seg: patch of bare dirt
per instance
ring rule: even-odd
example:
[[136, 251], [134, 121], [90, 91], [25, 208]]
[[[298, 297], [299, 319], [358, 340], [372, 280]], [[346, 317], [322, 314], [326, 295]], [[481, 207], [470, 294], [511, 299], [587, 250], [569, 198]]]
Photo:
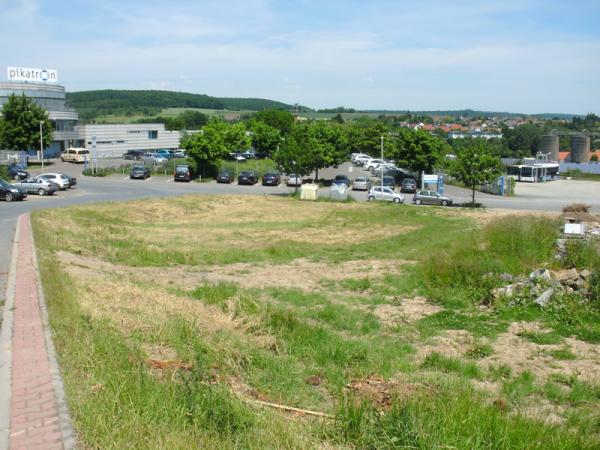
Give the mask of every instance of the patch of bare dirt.
[[499, 382], [496, 382], [487, 380], [483, 380], [471, 379], [471, 383], [474, 388], [487, 394], [493, 395], [497, 395], [501, 392], [502, 386]]
[[422, 362], [428, 355], [435, 352], [447, 357], [458, 358], [463, 356], [473, 347], [475, 340], [471, 333], [465, 330], [444, 330], [442, 334], [429, 338], [429, 340], [417, 348], [416, 359], [418, 363]]
[[353, 395], [358, 402], [367, 401], [377, 405], [383, 408], [390, 408], [393, 400], [399, 398], [407, 398], [416, 391], [417, 387], [406, 380], [395, 379], [385, 380], [381, 377], [377, 376], [370, 376], [365, 378], [354, 380], [346, 385], [344, 391]]
[[307, 290], [320, 289], [320, 280], [340, 281], [345, 279], [369, 277], [375, 278], [390, 274], [399, 274], [401, 266], [413, 263], [405, 260], [372, 260], [350, 261], [337, 264], [314, 262], [304, 258], [299, 258], [285, 264], [253, 264], [241, 263], [219, 266], [205, 266], [202, 271], [195, 267], [183, 266], [168, 268], [145, 267], [143, 268], [112, 264], [96, 258], [60, 251], [57, 255], [60, 261], [64, 262], [66, 270], [72, 275], [85, 279], [93, 279], [109, 274], [118, 276], [125, 280], [130, 279], [165, 285], [180, 285], [192, 287], [205, 283], [229, 282], [238, 284], [243, 288], [292, 287]]
[[463, 208], [459, 209], [445, 210], [441, 212], [450, 216], [470, 217], [482, 224], [486, 224], [494, 220], [510, 216], [524, 216], [539, 215], [556, 217], [559, 213], [552, 213], [544, 212], [537, 213], [532, 211], [522, 210], [498, 209], [476, 209]]
[[[525, 371], [530, 371], [538, 380], [543, 381], [553, 374], [572, 375], [577, 376], [580, 380], [595, 383], [600, 382], [600, 347], [589, 343], [572, 338], [567, 338], [564, 343], [549, 345], [539, 345], [518, 335], [524, 332], [549, 332], [536, 323], [524, 322], [516, 322], [511, 325], [506, 333], [501, 334], [492, 345], [494, 354], [480, 360], [479, 364], [483, 367], [502, 365], [510, 366], [514, 374], [519, 374]], [[573, 360], [556, 360], [547, 351], [563, 349], [566, 345], [577, 357]]]
[[376, 306], [373, 313], [379, 320], [383, 324], [387, 326], [393, 326], [402, 323], [413, 323], [424, 317], [434, 314], [444, 309], [431, 303], [424, 297], [417, 296], [410, 298], [399, 298], [394, 300], [394, 304], [381, 304]]
[[515, 410], [513, 414], [521, 414], [551, 425], [560, 425], [566, 422], [564, 415], [568, 408], [564, 405], [557, 405], [544, 398], [534, 397], [524, 406]]

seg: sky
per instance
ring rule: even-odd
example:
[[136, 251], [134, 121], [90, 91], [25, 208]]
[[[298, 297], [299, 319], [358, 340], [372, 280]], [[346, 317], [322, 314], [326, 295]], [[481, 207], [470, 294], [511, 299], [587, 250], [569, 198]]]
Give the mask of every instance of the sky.
[[[529, 113], [600, 113], [600, 0], [455, 0], [388, 1], [384, 0], [262, 0], [218, 1], [92, 0], [88, 1], [0, 0], [0, 61], [6, 66], [57, 69], [60, 83], [70, 91], [98, 89], [164, 89], [218, 96], [266, 98], [318, 108], [344, 106], [359, 109], [420, 110], [472, 109]], [[0, 80], [6, 80], [6, 68], [0, 68]]]

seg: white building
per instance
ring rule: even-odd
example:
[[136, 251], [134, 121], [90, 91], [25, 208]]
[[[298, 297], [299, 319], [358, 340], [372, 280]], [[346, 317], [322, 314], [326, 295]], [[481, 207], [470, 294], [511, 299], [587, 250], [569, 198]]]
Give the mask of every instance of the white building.
[[165, 130], [164, 124], [160, 123], [153, 124], [128, 124], [102, 125], [92, 124], [80, 125], [78, 129], [81, 140], [83, 140], [83, 146], [91, 151], [94, 137], [95, 137], [96, 147], [98, 157], [118, 157], [123, 155], [126, 151], [131, 150], [156, 151], [162, 149], [170, 149], [174, 150], [179, 148], [182, 132]]

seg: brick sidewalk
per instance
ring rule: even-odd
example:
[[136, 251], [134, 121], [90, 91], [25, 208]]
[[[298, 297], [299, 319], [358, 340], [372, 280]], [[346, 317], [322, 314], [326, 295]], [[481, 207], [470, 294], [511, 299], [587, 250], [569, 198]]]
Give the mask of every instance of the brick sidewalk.
[[49, 333], [44, 325], [46, 313], [38, 287], [37, 263], [34, 250], [29, 214], [20, 217], [17, 224], [19, 239], [16, 249], [16, 266], [14, 290], [14, 308], [12, 342], [12, 363], [9, 442], [11, 449], [63, 449], [72, 447], [65, 439], [62, 412], [66, 411], [66, 407], [59, 408], [63, 402], [62, 383], [57, 384], [57, 370], [54, 358], [54, 350]]

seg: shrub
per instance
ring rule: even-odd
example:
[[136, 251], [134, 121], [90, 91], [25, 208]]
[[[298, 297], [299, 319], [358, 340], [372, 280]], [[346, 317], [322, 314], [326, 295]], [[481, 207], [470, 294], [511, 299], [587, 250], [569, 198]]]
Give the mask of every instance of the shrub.
[[592, 206], [581, 203], [574, 203], [567, 205], [562, 209], [563, 213], [588, 213], [591, 207]]
[[589, 297], [591, 304], [595, 309], [600, 310], [600, 270], [596, 269], [590, 278], [589, 283], [588, 289], [589, 293]]
[[8, 170], [7, 166], [4, 166], [0, 165], [0, 178], [6, 180], [7, 180], [10, 178], [8, 174]]

